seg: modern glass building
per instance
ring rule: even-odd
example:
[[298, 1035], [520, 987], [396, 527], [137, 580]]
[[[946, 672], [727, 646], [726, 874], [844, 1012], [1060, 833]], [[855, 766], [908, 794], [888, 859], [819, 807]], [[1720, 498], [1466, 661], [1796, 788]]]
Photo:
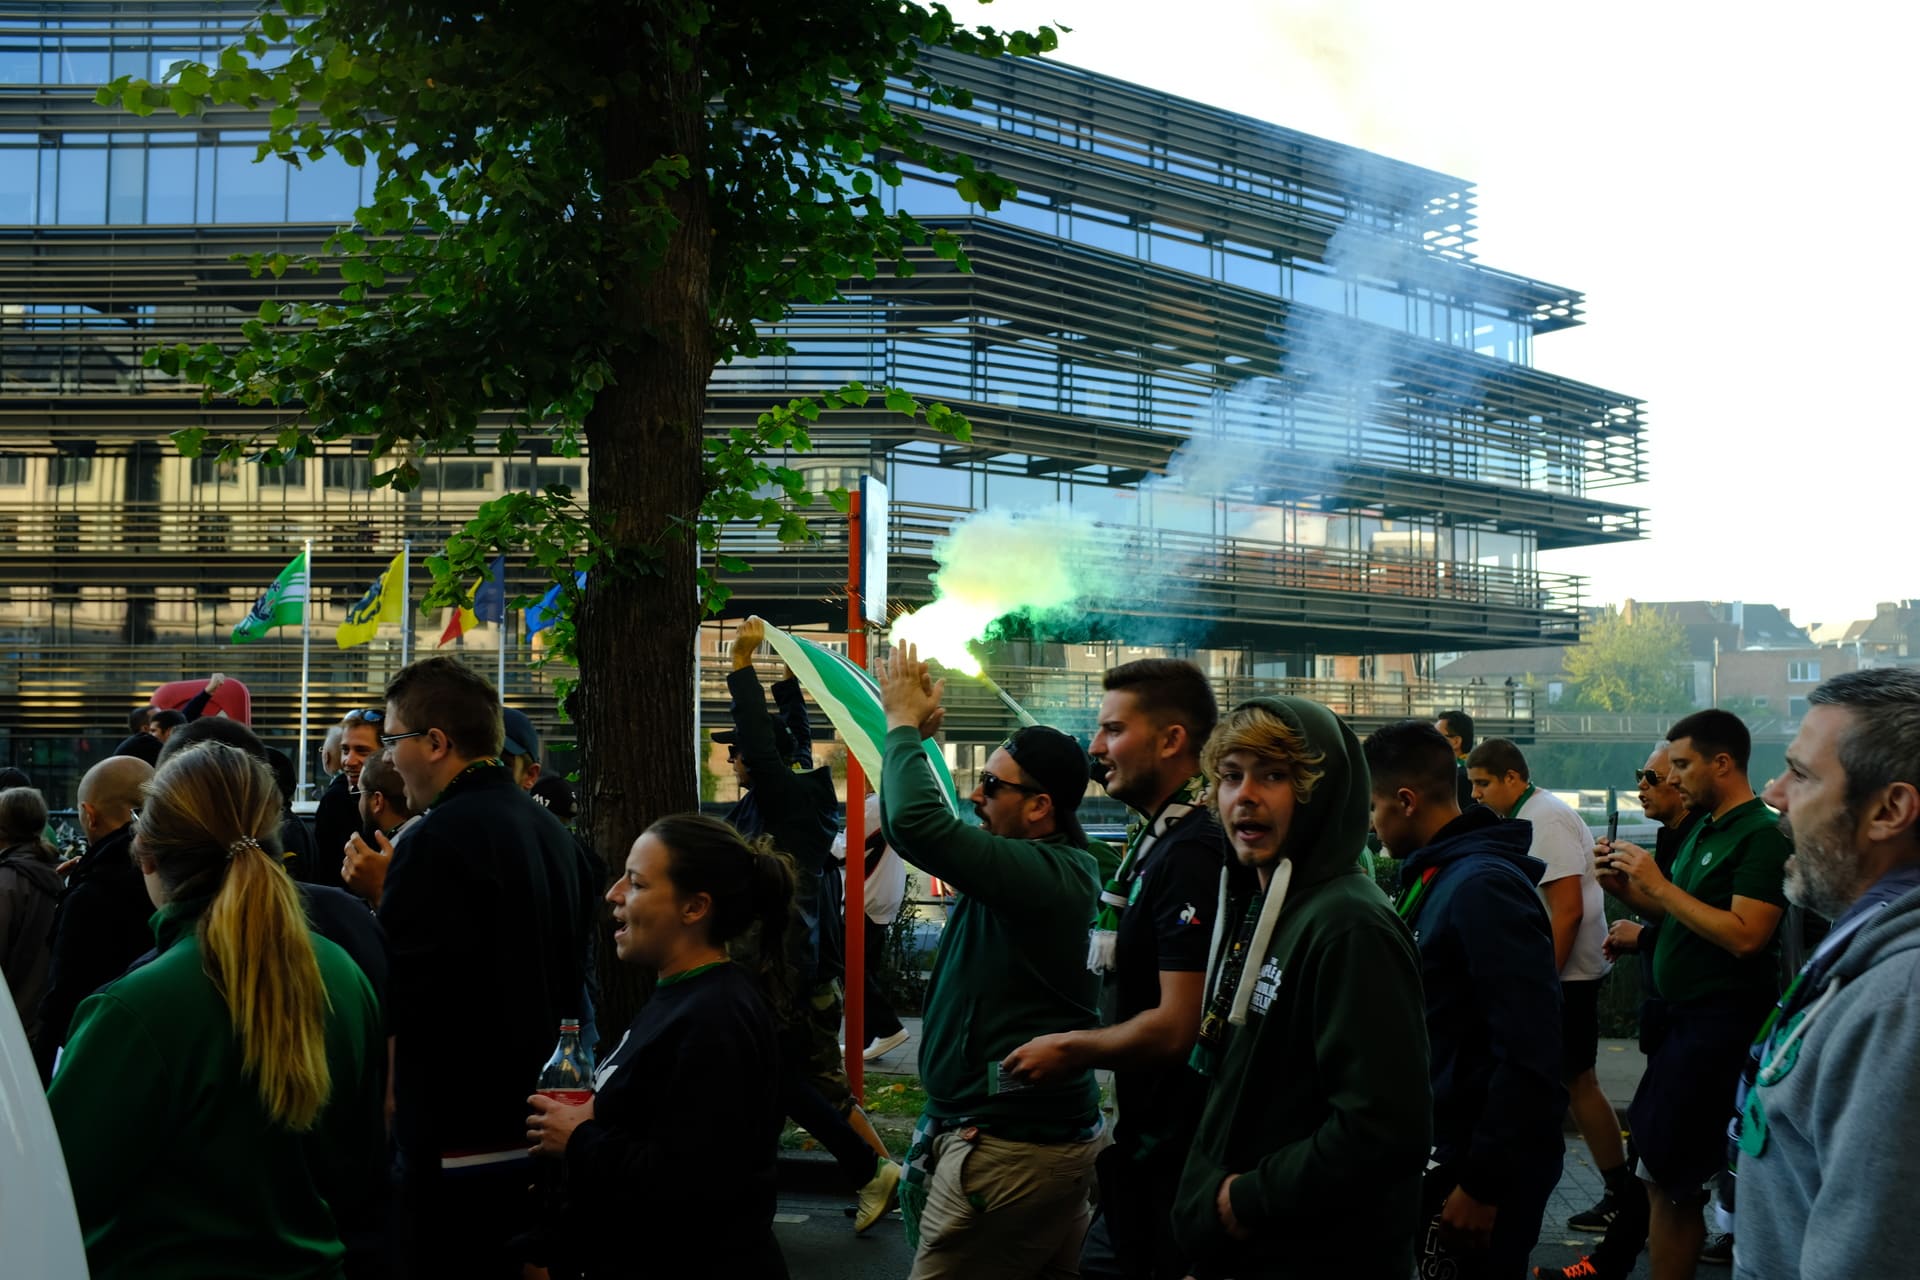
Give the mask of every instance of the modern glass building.
[[[872, 473], [888, 480], [895, 504], [893, 590], [902, 607], [926, 601], [934, 545], [969, 512], [1001, 509], [1102, 531], [1091, 542], [1114, 588], [1085, 610], [1082, 625], [1003, 644], [994, 656], [1010, 690], [1063, 714], [1098, 703], [1083, 672], [1146, 650], [1193, 653], [1236, 692], [1286, 681], [1368, 721], [1471, 701], [1472, 691], [1431, 684], [1423, 654], [1573, 639], [1582, 582], [1538, 567], [1542, 550], [1642, 536], [1642, 513], [1603, 495], [1645, 477], [1640, 402], [1535, 368], [1535, 338], [1581, 322], [1578, 293], [1481, 264], [1475, 251], [1473, 188], [1463, 180], [1054, 63], [931, 55], [940, 77], [974, 91], [971, 108], [936, 107], [903, 87], [895, 98], [941, 144], [970, 153], [1020, 185], [1019, 200], [985, 214], [932, 174], [914, 173], [887, 198], [962, 239], [976, 269], [968, 276], [928, 252], [787, 325], [795, 355], [726, 367], [711, 388], [709, 429], [721, 430], [779, 399], [857, 378], [951, 403], [974, 423], [964, 446], [878, 408], [833, 413], [816, 430], [817, 453], [791, 460], [826, 488]], [[292, 727], [299, 657], [293, 633], [237, 650], [225, 638], [254, 598], [307, 539], [315, 541], [317, 719], [364, 700], [397, 661], [397, 640], [337, 653], [331, 631], [408, 534], [424, 547], [509, 486], [586, 481], [582, 461], [534, 454], [437, 461], [412, 495], [367, 489], [372, 460], [349, 449], [277, 471], [174, 457], [167, 435], [189, 425], [278, 426], [258, 411], [217, 404], [139, 364], [140, 350], [161, 341], [231, 341], [260, 305], [325, 283], [251, 278], [234, 254], [309, 249], [354, 213], [365, 177], [342, 162], [253, 164], [261, 122], [237, 110], [197, 120], [121, 115], [92, 105], [93, 87], [121, 73], [159, 78], [176, 58], [211, 58], [251, 16], [250, 4], [194, 3], [0, 3], [0, 735], [0, 757], [60, 773], [109, 749], [126, 711], [161, 681], [225, 668], [255, 686], [258, 718], [277, 732]], [[820, 541], [793, 549], [745, 532], [732, 539], [757, 567], [737, 582], [732, 612], [830, 628], [844, 620], [845, 527], [816, 519]], [[516, 651], [509, 686], [538, 707], [534, 679]], [[998, 731], [984, 703], [961, 733]], [[1517, 732], [1525, 709], [1482, 707]], [[418, 642], [431, 650], [441, 619], [420, 619]], [[473, 640], [490, 667], [492, 629]]]

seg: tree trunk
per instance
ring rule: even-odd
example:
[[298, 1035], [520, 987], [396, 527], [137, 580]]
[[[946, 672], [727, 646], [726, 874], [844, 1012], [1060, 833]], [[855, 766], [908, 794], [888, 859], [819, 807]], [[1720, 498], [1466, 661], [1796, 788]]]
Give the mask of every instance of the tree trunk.
[[[670, 68], [660, 48], [636, 31], [630, 40], [608, 43], [629, 50], [643, 95], [605, 108], [607, 280], [615, 327], [608, 343], [614, 382], [601, 392], [587, 421], [592, 511], [614, 561], [593, 571], [578, 620], [576, 646], [581, 682], [572, 705], [579, 726], [585, 826], [612, 879], [645, 826], [661, 816], [698, 808], [699, 794], [694, 750], [695, 644], [700, 619], [693, 526], [704, 491], [702, 429], [707, 385], [713, 365], [708, 299], [710, 236], [704, 168], [703, 103], [695, 56], [684, 71]], [[650, 271], [612, 257], [637, 243], [616, 198], [623, 182], [664, 155], [686, 155], [691, 176], [666, 197], [677, 222], [662, 262]], [[603, 930], [601, 1031], [615, 1040], [643, 999], [651, 978], [614, 961]]]

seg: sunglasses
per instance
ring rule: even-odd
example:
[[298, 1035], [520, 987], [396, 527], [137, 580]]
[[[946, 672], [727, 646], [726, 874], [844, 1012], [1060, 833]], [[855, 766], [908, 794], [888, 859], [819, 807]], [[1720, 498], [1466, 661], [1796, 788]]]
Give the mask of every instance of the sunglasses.
[[1647, 787], [1656, 787], [1662, 784], [1665, 779], [1655, 771], [1649, 770], [1635, 770], [1636, 785], [1643, 785]]
[[992, 800], [1002, 788], [1011, 789], [1030, 795], [1044, 794], [1044, 788], [1021, 784], [1001, 778], [989, 771], [983, 771], [979, 776], [979, 784], [984, 799]]
[[370, 709], [350, 711], [343, 718], [343, 722], [359, 724], [379, 724], [384, 722], [384, 714], [381, 710]]

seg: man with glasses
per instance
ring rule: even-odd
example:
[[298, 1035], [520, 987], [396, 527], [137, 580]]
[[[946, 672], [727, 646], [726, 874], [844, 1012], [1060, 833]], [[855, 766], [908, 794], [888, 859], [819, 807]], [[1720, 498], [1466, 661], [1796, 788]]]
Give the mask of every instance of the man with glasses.
[[958, 889], [927, 986], [920, 1065], [928, 1100], [909, 1149], [901, 1202], [916, 1251], [911, 1280], [939, 1277], [1075, 1275], [1089, 1219], [1088, 1193], [1103, 1124], [1093, 1072], [1083, 1065], [1037, 1081], [1007, 1069], [1004, 1059], [1038, 1035], [1096, 1027], [1097, 978], [1085, 962], [1100, 884], [1076, 814], [1090, 781], [1088, 758], [1076, 740], [1051, 727], [1023, 727], [992, 752], [970, 798], [979, 826], [965, 824], [925, 758], [921, 743], [942, 723], [944, 682], [934, 683], [912, 647], [883, 663], [878, 677], [888, 729], [880, 789], [885, 837], [903, 859]]
[[379, 737], [403, 783], [408, 808], [423, 814], [394, 850], [378, 910], [392, 947], [389, 1017], [394, 1066], [395, 1129], [404, 1195], [412, 1216], [412, 1274], [518, 1278], [521, 1267], [506, 1246], [530, 1225], [530, 1166], [524, 1134], [525, 1100], [563, 1020], [581, 1016], [581, 895], [572, 838], [553, 815], [525, 795], [500, 757], [504, 734], [499, 698], [491, 684], [450, 657], [433, 657], [404, 667], [390, 683]]
[[356, 833], [348, 842], [340, 873], [345, 886], [377, 910], [394, 849], [402, 834], [419, 817], [407, 804], [404, 784], [387, 751], [382, 750], [368, 759], [362, 768], [358, 810], [363, 830], [372, 837]]
[[360, 779], [365, 762], [380, 749], [380, 734], [384, 726], [384, 713], [377, 709], [358, 709], [348, 713], [339, 723], [341, 772], [334, 777], [323, 792], [315, 812], [315, 836], [321, 862], [329, 866], [334, 855], [346, 856], [350, 842], [357, 835], [364, 840], [367, 833], [360, 815]]

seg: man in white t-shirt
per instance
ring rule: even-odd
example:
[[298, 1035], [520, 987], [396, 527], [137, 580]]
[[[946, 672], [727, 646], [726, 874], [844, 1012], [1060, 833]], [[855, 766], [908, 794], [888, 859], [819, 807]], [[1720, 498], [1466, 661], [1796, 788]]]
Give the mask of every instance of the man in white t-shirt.
[[[1551, 918], [1562, 992], [1562, 1077], [1569, 1094], [1569, 1108], [1611, 1195], [1616, 1183], [1633, 1192], [1618, 1118], [1597, 1082], [1598, 987], [1611, 967], [1603, 952], [1608, 927], [1604, 915], [1604, 894], [1594, 874], [1593, 834], [1572, 807], [1531, 783], [1529, 767], [1520, 749], [1508, 739], [1490, 738], [1479, 743], [1466, 760], [1475, 799], [1506, 818], [1529, 821], [1534, 827], [1530, 853], [1548, 866], [1537, 888]], [[1578, 1229], [1604, 1231], [1615, 1211], [1604, 1201], [1601, 1209], [1573, 1221]]]
[[[878, 794], [868, 793], [865, 808], [866, 856], [864, 885], [865, 931], [864, 1028], [869, 1038], [862, 1055], [868, 1062], [884, 1056], [906, 1042], [908, 1034], [876, 978], [889, 926], [899, 917], [907, 891], [907, 870], [905, 864], [881, 835], [881, 812]], [[846, 857], [846, 833], [844, 828], [835, 838], [831, 849], [843, 875]]]

